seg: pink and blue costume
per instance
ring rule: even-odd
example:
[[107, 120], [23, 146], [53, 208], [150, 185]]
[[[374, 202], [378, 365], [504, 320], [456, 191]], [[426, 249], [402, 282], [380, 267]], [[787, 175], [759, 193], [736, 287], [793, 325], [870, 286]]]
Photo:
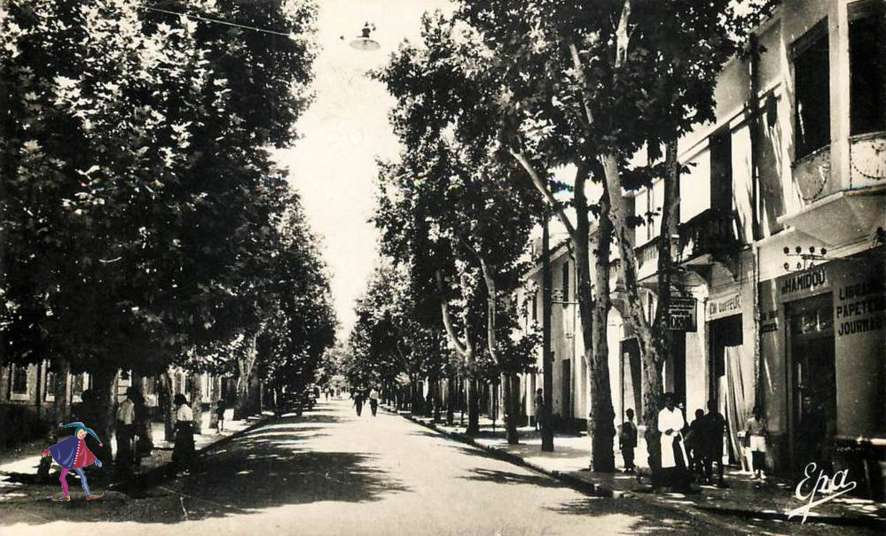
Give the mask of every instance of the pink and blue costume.
[[61, 467], [60, 482], [65, 499], [70, 495], [66, 478], [69, 472], [73, 470], [80, 478], [81, 485], [86, 496], [91, 496], [88, 484], [83, 468], [94, 464], [98, 467], [102, 467], [102, 462], [88, 449], [84, 438], [79, 435], [81, 430], [91, 435], [102, 444], [96, 433], [81, 422], [73, 422], [63, 426], [63, 428], [75, 428], [75, 434], [62, 440], [43, 451], [43, 456], [50, 455]]

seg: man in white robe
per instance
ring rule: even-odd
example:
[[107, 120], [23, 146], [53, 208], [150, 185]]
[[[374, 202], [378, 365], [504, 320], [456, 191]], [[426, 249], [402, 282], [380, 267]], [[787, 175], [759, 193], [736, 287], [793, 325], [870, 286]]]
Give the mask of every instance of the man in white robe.
[[662, 434], [661, 441], [661, 465], [664, 481], [673, 487], [684, 487], [684, 479], [682, 474], [687, 466], [685, 458], [678, 460], [677, 456], [682, 457], [682, 450], [676, 441], [679, 437], [682, 441], [682, 430], [687, 426], [681, 409], [676, 407], [673, 393], [666, 393], [664, 397], [665, 407], [658, 413], [658, 431]]

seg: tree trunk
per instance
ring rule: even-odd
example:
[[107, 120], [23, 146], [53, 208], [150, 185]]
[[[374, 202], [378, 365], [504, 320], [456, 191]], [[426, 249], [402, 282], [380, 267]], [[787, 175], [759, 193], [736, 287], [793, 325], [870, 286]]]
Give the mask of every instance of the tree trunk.
[[441, 417], [441, 407], [442, 403], [441, 398], [441, 388], [439, 378], [435, 377], [432, 384], [433, 388], [433, 422], [436, 423], [440, 421]]
[[[626, 209], [621, 195], [622, 187], [616, 154], [609, 153], [602, 157], [611, 204], [611, 219], [618, 242], [620, 257], [620, 272], [625, 288], [625, 304], [628, 314], [626, 320], [631, 326], [637, 336], [642, 362], [643, 392], [643, 421], [647, 428], [647, 439], [651, 433], [657, 433], [657, 418], [662, 390], [662, 384], [660, 374], [664, 355], [656, 344], [656, 340], [639, 294], [637, 260], [627, 221]], [[653, 445], [647, 445], [651, 456], [655, 455]]]
[[234, 409], [233, 420], [239, 420], [245, 419], [250, 413], [251, 407], [251, 382], [254, 371], [254, 366], [256, 358], [256, 345], [258, 334], [252, 336], [248, 347], [237, 358], [238, 371], [237, 390], [237, 402]]
[[[584, 351], [590, 355], [588, 359], [591, 391], [591, 404], [589, 420], [589, 433], [591, 437], [591, 470], [599, 472], [611, 472], [615, 471], [614, 444], [615, 429], [609, 373], [609, 352], [607, 334], [608, 314], [611, 307], [610, 288], [610, 252], [612, 227], [609, 218], [609, 195], [605, 188], [600, 200], [600, 215], [595, 257], [595, 283], [596, 297], [591, 308], [586, 304], [590, 297], [590, 290], [578, 285], [584, 297], [579, 300], [585, 302], [585, 311], [590, 310], [590, 315], [583, 311], [582, 317], [591, 316], [591, 320], [585, 330], [589, 336], [585, 340], [591, 340], [590, 348]], [[584, 273], [589, 263], [587, 248], [580, 255], [582, 265], [579, 270]], [[579, 228], [589, 227], [585, 218], [579, 220]], [[582, 206], [586, 203], [583, 193], [578, 198]]]
[[504, 384], [504, 413], [507, 424], [507, 443], [512, 444], [519, 444], [519, 437], [515, 419], [508, 420], [508, 416], [513, 416], [515, 412], [514, 401], [511, 395], [510, 383], [507, 375], [508, 363], [504, 363], [497, 349], [497, 335], [496, 331], [497, 311], [497, 286], [493, 275], [483, 256], [478, 255], [480, 261], [481, 269], [487, 290], [487, 340], [489, 352], [499, 369], [505, 371], [506, 376]]
[[518, 423], [519, 417], [517, 409], [518, 405], [516, 402], [514, 394], [514, 375], [510, 373], [505, 373], [503, 380], [503, 394], [505, 406], [505, 411], [504, 418], [506, 426], [506, 434], [508, 444], [519, 444]]
[[173, 377], [171, 371], [168, 369], [161, 373], [158, 378], [159, 388], [159, 401], [160, 409], [164, 424], [164, 440], [170, 443], [174, 441], [175, 425], [175, 420], [174, 416], [175, 412], [173, 401], [174, 393]]
[[102, 443], [95, 452], [97, 457], [110, 466], [112, 462], [111, 451], [111, 437], [114, 432], [116, 401], [115, 387], [118, 373], [117, 369], [109, 369], [103, 368], [93, 373], [94, 422], [90, 427], [96, 431]]
[[454, 419], [457, 401], [456, 376], [450, 374], [447, 380], [447, 393], [448, 391], [447, 400], [446, 424], [452, 426], [454, 423]]
[[[477, 380], [471, 377], [476, 374], [475, 359], [475, 350], [471, 339], [470, 330], [466, 321], [464, 328], [464, 344], [460, 340], [456, 333], [449, 314], [448, 303], [443, 299], [440, 303], [442, 317], [448, 340], [455, 348], [457, 353], [465, 362], [468, 376], [467, 383], [468, 424], [465, 434], [470, 435], [475, 435], [479, 433], [479, 397]], [[438, 271], [436, 275], [438, 286], [442, 297], [443, 285], [442, 274]]]
[[203, 396], [202, 383], [202, 374], [198, 373], [192, 374], [191, 391], [189, 395], [194, 418], [194, 433], [198, 435], [202, 434], [202, 400]]
[[465, 433], [470, 436], [479, 434], [480, 429], [479, 425], [480, 403], [479, 381], [471, 377], [467, 382], [468, 394], [467, 392], [468, 412], [468, 424]]
[[53, 417], [54, 423], [64, 423], [69, 421], [70, 417], [70, 400], [69, 396], [70, 374], [70, 362], [64, 358], [56, 357], [53, 361], [52, 367], [55, 377], [54, 385], [46, 388], [51, 388], [54, 396], [53, 409]]
[[541, 432], [541, 451], [550, 452], [554, 450], [552, 414], [552, 392], [553, 386], [551, 338], [552, 292], [552, 277], [550, 261], [549, 226], [550, 211], [546, 208], [544, 216], [542, 235], [542, 300], [543, 310], [542, 314], [543, 348], [543, 402]]

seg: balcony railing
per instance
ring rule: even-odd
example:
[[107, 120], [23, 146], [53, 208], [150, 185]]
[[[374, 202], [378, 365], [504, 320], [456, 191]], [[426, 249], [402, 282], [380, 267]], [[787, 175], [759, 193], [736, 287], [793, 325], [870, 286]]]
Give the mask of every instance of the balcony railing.
[[736, 228], [736, 213], [730, 210], [708, 209], [680, 225], [680, 249], [682, 253], [682, 260], [689, 260], [709, 253], [715, 260], [732, 259], [740, 251], [741, 243]]

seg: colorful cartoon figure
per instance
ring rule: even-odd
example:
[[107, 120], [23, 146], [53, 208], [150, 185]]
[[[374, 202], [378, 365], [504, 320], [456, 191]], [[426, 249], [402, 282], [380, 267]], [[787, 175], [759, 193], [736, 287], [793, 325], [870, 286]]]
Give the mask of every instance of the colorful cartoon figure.
[[74, 428], [75, 432], [73, 436], [64, 439], [52, 446], [42, 451], [42, 456], [51, 456], [61, 467], [60, 482], [64, 496], [56, 500], [63, 501], [70, 501], [69, 490], [66, 477], [72, 469], [79, 477], [87, 501], [98, 499], [102, 496], [91, 495], [83, 468], [94, 464], [101, 469], [102, 463], [88, 448], [85, 441], [86, 434], [92, 435], [99, 442], [99, 446], [103, 445], [96, 432], [81, 422], [73, 422], [61, 426], [65, 428]]

